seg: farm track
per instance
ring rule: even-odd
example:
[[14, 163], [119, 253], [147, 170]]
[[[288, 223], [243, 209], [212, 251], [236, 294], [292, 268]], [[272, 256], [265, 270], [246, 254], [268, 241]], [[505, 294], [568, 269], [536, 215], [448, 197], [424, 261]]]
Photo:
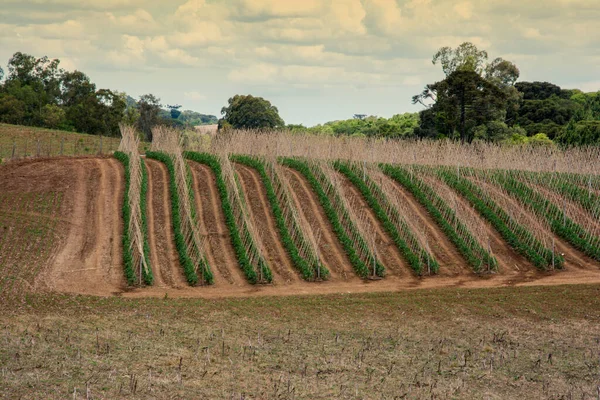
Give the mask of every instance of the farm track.
[[[404, 265], [397, 275], [388, 265], [389, 276], [379, 281], [365, 281], [357, 278], [316, 197], [305, 178], [296, 171], [285, 168], [284, 172], [290, 180], [293, 199], [313, 229], [321, 234], [319, 246], [323, 261], [331, 272], [330, 280], [323, 282], [303, 282], [289, 263], [284, 272], [296, 278], [288, 284], [277, 274], [273, 285], [249, 285], [240, 270], [232, 248], [213, 174], [206, 166], [191, 162], [198, 210], [199, 225], [208, 236], [208, 251], [215, 263], [211, 265], [218, 283], [211, 287], [189, 287], [183, 278], [177, 255], [168, 240], [162, 240], [160, 235], [172, 237], [167, 172], [161, 163], [146, 159], [149, 175], [149, 235], [153, 267], [158, 280], [154, 287], [127, 288], [123, 275], [121, 240], [123, 228], [121, 211], [124, 188], [124, 173], [122, 165], [114, 159], [95, 157], [28, 160], [0, 165], [0, 186], [8, 192], [25, 193], [40, 191], [58, 191], [64, 199], [55, 215], [60, 224], [50, 252], [40, 263], [40, 274], [26, 286], [31, 290], [53, 291], [102, 296], [145, 297], [192, 297], [213, 298], [378, 292], [385, 292], [423, 288], [452, 287], [476, 288], [483, 287], [600, 283], [600, 263], [593, 261], [556, 237], [556, 250], [565, 253], [566, 270], [544, 273], [538, 271], [506, 245], [500, 236], [486, 222], [482, 221], [490, 237], [490, 245], [500, 264], [498, 274], [475, 275], [431, 218], [408, 193], [396, 186], [401, 201], [406, 201], [426, 224], [432, 251], [440, 263], [440, 276], [417, 278]], [[252, 193], [250, 197], [264, 215], [270, 230], [266, 233], [276, 240], [279, 252], [283, 252], [263, 186], [251, 169], [237, 166], [243, 182]], [[14, 244], [2, 245], [0, 259], [10, 259], [14, 252], [28, 248]], [[170, 257], [175, 264], [165, 269], [160, 260]], [[170, 276], [174, 271], [179, 282], [172, 283]], [[22, 276], [26, 280], [30, 270], [23, 269]]]
[[53, 290], [89, 294], [101, 294], [121, 292], [125, 285], [122, 267], [122, 257], [121, 238], [123, 230], [121, 212], [124, 188], [123, 168], [116, 159], [82, 159], [73, 161], [73, 173], [68, 177], [74, 180], [72, 184], [73, 190], [66, 193], [74, 199], [69, 230], [65, 246], [56, 254], [49, 272], [45, 277], [46, 285]]
[[369, 228], [376, 236], [374, 241], [378, 260], [383, 264], [386, 269], [386, 275], [395, 275], [399, 277], [408, 277], [412, 275], [411, 269], [407, 264], [393, 240], [383, 226], [360, 192], [350, 181], [347, 177], [336, 171], [337, 180], [344, 186], [344, 190], [348, 197], [348, 202], [354, 213], [360, 217], [364, 214], [367, 219]]
[[174, 241], [172, 222], [168, 171], [164, 164], [155, 160], [146, 158], [144, 159], [148, 174], [148, 197], [147, 201], [148, 217], [147, 215], [151, 263], [157, 286], [165, 286], [178, 288], [187, 286], [180, 264]]
[[404, 202], [419, 220], [416, 225], [424, 227], [430, 251], [438, 262], [440, 267], [438, 277], [451, 277], [468, 276], [473, 274], [466, 261], [455, 246], [447, 237], [427, 211], [417, 200], [414, 196], [397, 182], [391, 178], [385, 176], [381, 179], [387, 179], [395, 190], [399, 201]]
[[282, 244], [278, 229], [268, 200], [266, 194], [266, 190], [257, 171], [253, 169], [237, 163], [235, 167], [239, 177], [249, 211], [252, 216], [262, 242], [266, 260], [273, 273], [275, 284], [288, 284], [296, 282], [300, 279], [295, 270], [290, 258]]
[[206, 238], [207, 248], [207, 256], [214, 275], [220, 277], [223, 281], [235, 286], [244, 287], [250, 286], [238, 265], [237, 259], [231, 242], [231, 238], [225, 222], [225, 218], [214, 175], [207, 166], [194, 162], [189, 162], [194, 180], [193, 186], [196, 203], [198, 222], [202, 235]]

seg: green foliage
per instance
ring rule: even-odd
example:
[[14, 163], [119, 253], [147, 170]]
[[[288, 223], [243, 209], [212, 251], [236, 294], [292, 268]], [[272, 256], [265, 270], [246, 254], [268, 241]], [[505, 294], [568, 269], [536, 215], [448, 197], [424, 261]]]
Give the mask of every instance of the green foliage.
[[[212, 154], [192, 152], [185, 152], [185, 158], [208, 166], [214, 173], [216, 180], [216, 184], [225, 218], [225, 221], [229, 231], [231, 240], [238, 262], [248, 281], [253, 284], [258, 283], [258, 275], [250, 261], [250, 257], [241, 239], [240, 232], [249, 237], [247, 227], [238, 227], [234, 215], [232, 205], [229, 200], [227, 187], [223, 178], [220, 162], [216, 156]], [[261, 260], [258, 266], [264, 279], [268, 282], [272, 282], [272, 273], [266, 264]], [[257, 251], [254, 246], [253, 251]]]
[[192, 261], [188, 254], [185, 240], [181, 231], [181, 227], [180, 200], [176, 185], [175, 171], [173, 163], [171, 159], [167, 154], [159, 152], [147, 152], [146, 157], [157, 160], [165, 164], [169, 174], [169, 185], [171, 205], [172, 215], [172, 227], [174, 234], [175, 243], [179, 258], [179, 262], [183, 268], [184, 274], [188, 283], [193, 286], [199, 283], [199, 279]]
[[399, 183], [413, 195], [417, 200], [428, 212], [440, 228], [449, 239], [457, 248], [471, 266], [475, 272], [481, 272], [486, 265], [491, 270], [497, 270], [497, 260], [487, 251], [482, 248], [468, 228], [459, 220], [455, 213], [446, 203], [441, 197], [437, 195], [433, 189], [427, 185], [413, 173], [412, 174], [402, 168], [381, 163], [380, 167], [383, 172]]
[[161, 110], [160, 99], [151, 94], [146, 94], [141, 96], [137, 104], [139, 113], [138, 128], [144, 135], [145, 139], [150, 142], [152, 141], [152, 128], [159, 123], [159, 113]]
[[281, 128], [286, 125], [279, 115], [278, 109], [269, 102], [261, 97], [256, 97], [249, 95], [236, 95], [228, 100], [228, 106], [222, 108], [221, 113], [223, 117], [222, 121], [227, 123], [236, 129], [270, 129]]
[[383, 208], [378, 198], [385, 201], [383, 193], [379, 191], [377, 197], [362, 178], [346, 164], [339, 161], [335, 161], [334, 166], [338, 171], [346, 176], [359, 190], [364, 198], [388, 233], [403, 256], [417, 275], [421, 275], [426, 265], [432, 273], [437, 273], [439, 269], [439, 265], [435, 259], [429, 255], [427, 251], [420, 246], [407, 224], [402, 221], [398, 226], [392, 222], [392, 218]]
[[[231, 156], [231, 160], [245, 165], [257, 170], [265, 187], [268, 199], [283, 245], [295, 266], [301, 274], [304, 280], [310, 281], [315, 279], [318, 270], [322, 279], [326, 279], [329, 274], [328, 270], [323, 266], [318, 264], [318, 262], [311, 265], [310, 261], [301, 257], [299, 251], [297, 244], [293, 240], [285, 220], [282, 209], [280, 205], [272, 183], [266, 172], [264, 161], [249, 156], [239, 155]], [[302, 244], [300, 239], [299, 245]]]
[[[307, 180], [316, 194], [335, 233], [343, 247], [357, 275], [363, 278], [367, 278], [371, 273], [364, 260], [360, 258], [347, 231], [356, 229], [347, 214], [338, 215], [331, 201], [306, 162], [291, 158], [284, 158], [280, 161], [286, 166], [296, 170], [302, 174]], [[383, 276], [385, 272], [384, 266], [377, 262], [375, 268], [377, 276]], [[361, 245], [366, 247], [363, 242]], [[361, 235], [353, 235], [359, 237]]]
[[419, 115], [415, 113], [396, 114], [389, 119], [373, 116], [328, 122], [323, 125], [317, 125], [310, 128], [306, 128], [301, 125], [288, 125], [287, 128], [294, 132], [305, 132], [329, 135], [333, 134], [340, 136], [344, 135], [349, 136], [354, 136], [392, 138], [408, 138], [413, 137], [414, 129], [419, 126]]
[[593, 259], [600, 260], [600, 238], [586, 231], [579, 225], [573, 221], [555, 204], [546, 198], [540, 193], [514, 177], [515, 173], [497, 173], [494, 177], [497, 183], [521, 202], [528, 205], [540, 216], [548, 221], [553, 232], [560, 237], [561, 237]]
[[560, 256], [547, 249], [537, 240], [533, 234], [524, 227], [516, 223], [512, 222], [512, 218], [487, 195], [472, 182], [447, 168], [439, 168], [438, 174], [446, 183], [460, 193], [463, 197], [469, 201], [472, 205], [484, 218], [488, 220], [507, 242], [513, 248], [528, 259], [538, 268], [542, 270], [546, 270], [553, 265], [557, 268], [562, 268], [565, 260]]
[[136, 275], [134, 271], [133, 260], [133, 255], [131, 249], [131, 242], [130, 233], [127, 227], [129, 226], [131, 215], [131, 209], [128, 200], [130, 185], [129, 158], [127, 154], [120, 152], [115, 152], [113, 156], [123, 164], [125, 172], [124, 174], [125, 180], [125, 190], [122, 211], [124, 226], [122, 241], [123, 254], [124, 270], [126, 280], [128, 285], [132, 286], [136, 284]]
[[140, 157], [140, 166], [142, 174], [140, 197], [140, 207], [142, 228], [143, 240], [143, 247], [145, 262], [148, 269], [143, 271], [144, 275], [143, 278], [147, 285], [152, 285], [154, 280], [151, 265], [150, 252], [148, 224], [147, 217], [148, 187], [148, 176], [146, 166], [144, 160]]

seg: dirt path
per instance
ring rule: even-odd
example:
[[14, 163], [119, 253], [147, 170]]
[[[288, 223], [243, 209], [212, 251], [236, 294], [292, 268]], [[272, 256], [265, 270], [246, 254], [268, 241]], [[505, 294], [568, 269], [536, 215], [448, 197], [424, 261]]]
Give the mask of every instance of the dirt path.
[[386, 176], [381, 179], [387, 179], [395, 189], [398, 196], [399, 201], [405, 202], [412, 212], [419, 220], [417, 226], [421, 226], [425, 227], [425, 232], [431, 252], [440, 265], [439, 276], [450, 276], [452, 277], [473, 275], [472, 271], [458, 250], [454, 245], [441, 230], [427, 211], [416, 199], [411, 193], [406, 190], [397, 182]]
[[74, 197], [72, 220], [65, 246], [58, 252], [50, 269], [48, 280], [49, 286], [55, 290], [75, 293], [100, 294], [119, 292], [125, 287], [122, 266], [122, 249], [121, 245], [122, 227], [121, 209], [123, 198], [123, 169], [116, 159], [84, 159], [77, 162], [73, 193], [68, 194]]
[[[368, 224], [375, 234], [375, 247], [377, 252], [377, 256], [386, 269], [386, 274], [408, 277], [412, 275], [412, 271], [392, 239], [382, 225], [360, 192], [349, 180], [345, 175], [336, 172], [338, 181], [343, 184], [344, 191], [348, 197], [347, 199], [355, 214], [359, 216], [365, 213]], [[368, 236], [363, 239], [369, 240]]]
[[223, 281], [236, 286], [245, 287], [249, 285], [238, 264], [224, 216], [214, 174], [208, 167], [194, 162], [189, 162], [193, 174], [196, 205], [198, 212], [198, 220], [202, 235], [206, 236], [207, 248], [207, 256], [214, 274], [220, 276]]
[[172, 225], [168, 170], [164, 164], [156, 160], [144, 158], [148, 173], [148, 228], [152, 267], [157, 280], [156, 286], [168, 286], [178, 288], [187, 286], [174, 242], [174, 235]]
[[246, 201], [262, 240], [263, 247], [266, 253], [265, 256], [274, 276], [274, 283], [279, 284], [284, 283], [289, 284], [298, 281], [299, 278], [285, 249], [282, 244], [268, 200], [266, 196], [266, 191], [261, 181], [258, 172], [253, 169], [236, 163], [235, 168], [240, 178], [241, 183]]
[[285, 167], [284, 172], [291, 183], [293, 196], [299, 211], [301, 211], [310, 225], [313, 232], [321, 234], [321, 239], [319, 245], [319, 250], [325, 264], [330, 272], [332, 280], [360, 280], [354, 273], [350, 262], [342, 246], [339, 242], [327, 217], [316, 195], [311, 189], [303, 176], [299, 172]]

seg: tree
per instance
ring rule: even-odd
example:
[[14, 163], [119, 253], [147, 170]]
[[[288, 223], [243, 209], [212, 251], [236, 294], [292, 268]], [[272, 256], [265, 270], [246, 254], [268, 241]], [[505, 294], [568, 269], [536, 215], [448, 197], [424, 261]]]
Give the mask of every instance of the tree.
[[218, 125], [223, 126], [223, 121], [229, 124], [236, 129], [270, 129], [281, 128], [286, 125], [278, 113], [278, 109], [269, 102], [263, 98], [249, 95], [236, 95], [228, 100], [228, 106], [222, 108], [221, 113], [224, 116]]
[[55, 104], [48, 104], [44, 106], [42, 112], [42, 116], [44, 123], [45, 127], [49, 128], [53, 128], [55, 129], [60, 127], [64, 123], [66, 116], [65, 110]]
[[452, 75], [451, 74], [456, 71], [471, 71], [476, 72], [481, 75], [484, 68], [484, 63], [488, 57], [488, 53], [485, 51], [479, 51], [476, 46], [468, 42], [463, 43], [455, 49], [448, 47], [440, 48], [437, 53], [433, 56], [432, 62], [435, 66], [439, 61], [446, 76]]
[[0, 94], [0, 122], [11, 124], [22, 124], [25, 116], [25, 103], [12, 95], [8, 94]]
[[183, 106], [179, 105], [167, 105], [167, 107], [170, 111], [171, 119], [178, 119], [182, 112], [178, 110]]
[[74, 71], [72, 72], [64, 72], [61, 78], [61, 101], [64, 106], [69, 107], [73, 106], [78, 103], [84, 101], [87, 97], [95, 95], [96, 85], [92, 83], [87, 75], [79, 71]]
[[152, 141], [152, 133], [151, 129], [158, 124], [159, 118], [158, 116], [161, 109], [160, 99], [151, 94], [147, 94], [141, 96], [138, 102], [139, 117], [138, 122], [138, 129], [144, 134], [147, 141]]
[[444, 80], [426, 86], [420, 94], [413, 96], [413, 104], [419, 103], [427, 108], [420, 113], [420, 127], [414, 131], [419, 137], [436, 137], [440, 136], [454, 138], [458, 136], [462, 142], [471, 142], [475, 137], [496, 140], [507, 136], [500, 124], [489, 124], [494, 120], [506, 125], [508, 113], [512, 110], [512, 117], [519, 105], [520, 95], [514, 85], [519, 76], [519, 69], [511, 62], [498, 58], [486, 65], [488, 55], [486, 51], [480, 51], [474, 44], [466, 42], [455, 49], [448, 47], [441, 48], [433, 57], [433, 65], [440, 63], [446, 76]]

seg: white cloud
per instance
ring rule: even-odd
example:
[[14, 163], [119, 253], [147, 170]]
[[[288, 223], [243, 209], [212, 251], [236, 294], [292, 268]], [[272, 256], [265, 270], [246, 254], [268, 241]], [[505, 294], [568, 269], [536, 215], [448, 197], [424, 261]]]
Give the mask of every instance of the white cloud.
[[473, 7], [472, 3], [468, 2], [461, 2], [456, 4], [453, 8], [456, 13], [462, 18], [467, 20], [472, 18], [473, 14]]
[[191, 91], [187, 92], [184, 92], [184, 97], [187, 99], [194, 101], [198, 101], [205, 100], [206, 98], [206, 96], [197, 91]]

